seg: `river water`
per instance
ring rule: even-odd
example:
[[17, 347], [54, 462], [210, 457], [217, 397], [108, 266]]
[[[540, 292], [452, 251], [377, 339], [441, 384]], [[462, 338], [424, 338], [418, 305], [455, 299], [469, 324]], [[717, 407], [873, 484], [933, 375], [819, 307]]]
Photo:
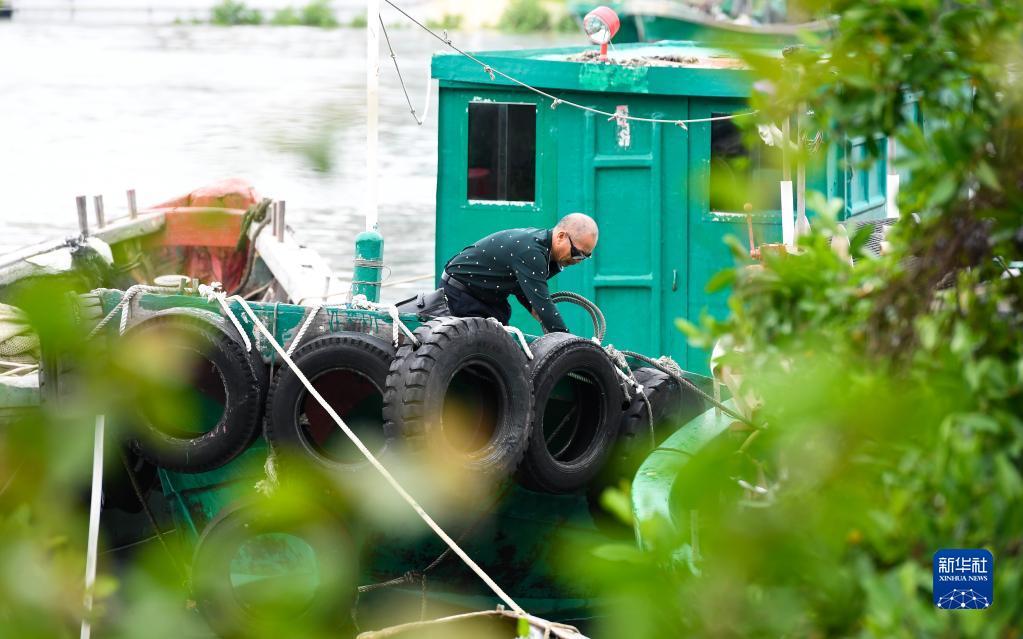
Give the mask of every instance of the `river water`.
[[[98, 23], [82, 10], [73, 22], [39, 13], [0, 23], [0, 235], [0, 254], [40, 240], [63, 238], [77, 230], [74, 196], [104, 194], [108, 219], [126, 214], [125, 189], [136, 188], [140, 206], [152, 205], [225, 177], [242, 177], [254, 184], [261, 195], [287, 200], [289, 224], [300, 240], [320, 251], [336, 270], [350, 271], [354, 236], [365, 227], [361, 212], [365, 168], [365, 42], [362, 30], [294, 27], [229, 27], [139, 23], [138, 16], [108, 14]], [[395, 280], [432, 273], [437, 150], [436, 86], [426, 122], [420, 127], [412, 118], [385, 47], [381, 48], [380, 225], [386, 241], [385, 258]], [[422, 111], [430, 56], [444, 46], [412, 26], [389, 31], [416, 108]], [[454, 41], [471, 50], [545, 47], [580, 41], [570, 36], [511, 36], [492, 32], [452, 33]], [[388, 298], [405, 294], [408, 286], [389, 290]], [[401, 19], [397, 14], [384, 18], [390, 25]]]

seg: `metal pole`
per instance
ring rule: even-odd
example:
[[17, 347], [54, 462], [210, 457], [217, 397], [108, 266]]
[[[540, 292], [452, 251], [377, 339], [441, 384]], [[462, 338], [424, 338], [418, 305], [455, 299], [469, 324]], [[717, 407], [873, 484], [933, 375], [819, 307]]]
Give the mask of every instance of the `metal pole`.
[[795, 218], [793, 210], [793, 189], [789, 154], [790, 136], [790, 118], [786, 117], [783, 123], [782, 158], [782, 179], [780, 186], [782, 240], [785, 245], [791, 246], [795, 245]]
[[129, 189], [127, 192], [129, 215], [132, 220], [138, 217], [138, 210], [137, 206], [136, 193], [134, 189]]
[[76, 203], [80, 233], [84, 236], [88, 236], [88, 221], [86, 196], [76, 196]]
[[284, 200], [276, 202], [276, 212], [275, 221], [276, 225], [275, 230], [276, 237], [279, 242], [283, 242], [284, 240], [286, 225], [286, 206]]
[[367, 73], [366, 77], [367, 121], [366, 160], [366, 230], [371, 231], [378, 225], [378, 132], [379, 120], [378, 103], [379, 81], [379, 40], [380, 36], [379, 7], [379, 0], [367, 0], [367, 33]]
[[781, 154], [782, 156], [782, 175], [784, 181], [791, 181], [791, 169], [788, 156], [789, 150], [790, 133], [791, 125], [790, 118], [786, 117], [783, 123], [783, 142]]
[[91, 613], [93, 606], [93, 597], [92, 590], [95, 584], [97, 568], [97, 557], [103, 471], [103, 456], [105, 419], [103, 415], [97, 415], [95, 422], [95, 430], [91, 497], [87, 548], [84, 607], [85, 611], [81, 627], [80, 639], [89, 639], [91, 634], [91, 623], [88, 617]]
[[806, 109], [804, 105], [800, 105], [797, 122], [797, 130], [796, 139], [797, 143], [796, 210], [795, 236], [799, 237], [808, 234], [810, 230], [809, 222], [806, 216], [806, 202], [805, 163], [803, 155], [806, 149], [803, 139], [803, 129], [802, 116]]
[[889, 136], [888, 140], [887, 151], [886, 202], [886, 216], [890, 219], [895, 219], [899, 217], [900, 213], [898, 207], [897, 200], [900, 187], [900, 177], [896, 171], [895, 164], [897, 151], [896, 140], [893, 136]]
[[105, 212], [102, 195], [96, 195], [94, 198], [94, 204], [97, 226], [99, 228], [105, 227]]

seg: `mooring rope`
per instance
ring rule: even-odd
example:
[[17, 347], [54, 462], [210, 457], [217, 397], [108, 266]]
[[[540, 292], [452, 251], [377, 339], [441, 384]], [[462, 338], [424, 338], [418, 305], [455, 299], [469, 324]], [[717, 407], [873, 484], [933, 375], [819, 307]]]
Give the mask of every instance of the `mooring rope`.
[[522, 331], [516, 327], [504, 325], [503, 327], [505, 331], [517, 339], [528, 360], [533, 360], [534, 356], [528, 344]]
[[373, 466], [398, 494], [416, 513], [425, 522], [502, 601], [517, 613], [525, 615], [525, 611], [445, 532], [422, 507], [401, 485], [343, 420], [330, 404], [325, 400], [270, 332], [252, 309], [244, 298], [236, 295], [229, 298], [223, 291], [205, 285], [200, 287], [201, 294], [209, 301], [217, 301], [227, 314], [234, 315], [228, 302], [238, 303], [254, 326], [266, 339], [306, 388], [309, 393], [323, 408], [368, 461]]
[[749, 419], [730, 408], [725, 404], [707, 393], [685, 377], [683, 369], [670, 357], [664, 356], [656, 360], [635, 352], [622, 350], [621, 354], [642, 361], [672, 377], [695, 392], [714, 407], [733, 418], [747, 425], [756, 427]]
[[292, 340], [287, 350], [288, 356], [292, 355], [299, 345], [306, 332], [313, 322], [323, 305], [313, 305], [308, 316], [303, 323], [298, 332]]
[[121, 299], [105, 317], [100, 320], [87, 336], [86, 340], [92, 339], [120, 312], [121, 314], [119, 331], [122, 335], [126, 330], [130, 312], [130, 304], [134, 297], [143, 292], [176, 293], [180, 290], [178, 287], [172, 287], [136, 284], [124, 291]]

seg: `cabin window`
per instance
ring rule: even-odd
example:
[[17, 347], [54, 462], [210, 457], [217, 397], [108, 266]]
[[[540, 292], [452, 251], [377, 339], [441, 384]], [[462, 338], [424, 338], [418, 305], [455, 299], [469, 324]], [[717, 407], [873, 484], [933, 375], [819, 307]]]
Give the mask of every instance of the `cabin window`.
[[[714, 212], [743, 212], [747, 203], [751, 204], [754, 211], [780, 211], [780, 197], [778, 183], [781, 178], [781, 166], [780, 149], [762, 143], [759, 139], [751, 146], [747, 146], [742, 133], [732, 120], [716, 120], [711, 122], [710, 179], [709, 208]], [[712, 117], [724, 116], [728, 113], [713, 113]]]
[[535, 202], [536, 160], [536, 105], [471, 102], [468, 106], [468, 166], [467, 197], [471, 200], [526, 202]]

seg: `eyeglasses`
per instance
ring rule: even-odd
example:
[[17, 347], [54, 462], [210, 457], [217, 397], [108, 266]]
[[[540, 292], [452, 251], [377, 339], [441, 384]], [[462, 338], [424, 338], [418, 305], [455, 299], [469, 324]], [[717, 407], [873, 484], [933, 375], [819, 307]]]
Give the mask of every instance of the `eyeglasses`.
[[570, 244], [570, 256], [572, 261], [576, 263], [580, 262], [591, 257], [591, 253], [585, 253], [576, 247], [570, 236], [566, 232], [566, 236]]

